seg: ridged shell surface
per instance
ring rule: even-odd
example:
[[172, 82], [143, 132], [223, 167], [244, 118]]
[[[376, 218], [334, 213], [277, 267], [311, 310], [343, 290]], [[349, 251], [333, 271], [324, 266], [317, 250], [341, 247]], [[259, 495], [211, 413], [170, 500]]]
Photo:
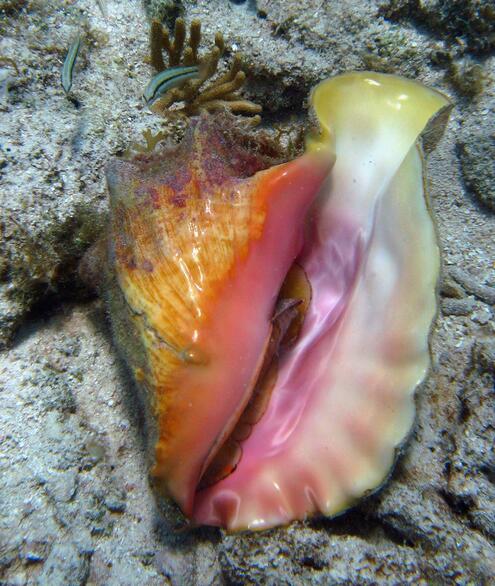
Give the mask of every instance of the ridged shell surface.
[[304, 217], [330, 165], [311, 153], [293, 162], [264, 169], [271, 157], [266, 143], [253, 141], [232, 127], [229, 117], [203, 117], [193, 122], [180, 146], [157, 154], [112, 162], [107, 174], [111, 198], [111, 235], [110, 260], [113, 284], [108, 300], [116, 337], [140, 386], [144, 388], [149, 422], [155, 445], [152, 473], [159, 490], [174, 497], [186, 514], [191, 515], [197, 486], [206, 467], [229, 434], [249, 400], [269, 340], [272, 315], [279, 290], [303, 243]]

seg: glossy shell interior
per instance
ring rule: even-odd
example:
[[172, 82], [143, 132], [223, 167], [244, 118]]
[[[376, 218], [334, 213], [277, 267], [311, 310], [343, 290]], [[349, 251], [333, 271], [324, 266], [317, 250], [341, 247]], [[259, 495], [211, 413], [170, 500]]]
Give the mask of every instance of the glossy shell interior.
[[413, 391], [426, 375], [429, 363], [428, 335], [436, 310], [436, 286], [440, 263], [436, 234], [425, 197], [422, 155], [417, 140], [429, 121], [449, 104], [442, 95], [414, 82], [397, 77], [368, 73], [340, 75], [319, 85], [312, 94], [312, 105], [323, 132], [309, 141], [309, 149], [336, 156], [336, 162], [308, 218], [305, 248], [297, 260], [307, 273], [312, 286], [312, 300], [297, 344], [284, 356], [268, 410], [243, 445], [243, 457], [234, 473], [197, 495], [194, 517], [197, 522], [225, 526], [232, 530], [267, 528], [316, 514], [334, 515], [351, 506], [358, 498], [377, 488], [389, 474], [397, 449], [410, 430], [414, 416]]

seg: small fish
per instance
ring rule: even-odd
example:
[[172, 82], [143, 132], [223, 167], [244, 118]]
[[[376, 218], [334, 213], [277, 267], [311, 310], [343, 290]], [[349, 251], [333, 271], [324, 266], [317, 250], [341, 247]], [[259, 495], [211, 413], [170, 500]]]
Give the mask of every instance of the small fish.
[[73, 42], [70, 46], [66, 57], [63, 65], [62, 74], [62, 85], [66, 93], [70, 91], [72, 84], [72, 79], [74, 66], [76, 61], [80, 46], [81, 41], [81, 37], [79, 35]]
[[200, 70], [199, 66], [177, 66], [165, 70], [154, 76], [148, 84], [144, 92], [143, 96], [147, 104], [150, 105], [158, 98], [171, 89], [180, 85], [184, 82], [190, 79], [200, 77]]

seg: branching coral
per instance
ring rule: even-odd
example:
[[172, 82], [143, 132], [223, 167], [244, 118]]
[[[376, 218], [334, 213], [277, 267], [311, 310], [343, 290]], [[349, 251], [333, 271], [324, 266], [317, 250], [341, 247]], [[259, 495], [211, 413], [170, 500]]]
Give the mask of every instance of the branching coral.
[[131, 156], [133, 152], [145, 154], [151, 153], [155, 148], [158, 143], [168, 138], [168, 134], [161, 131], [154, 135], [151, 130], [147, 129], [142, 134], [145, 141], [144, 145], [134, 142], [130, 146], [130, 148], [126, 150], [124, 154], [127, 158]]
[[[175, 23], [174, 36], [172, 40], [167, 30], [156, 20], [152, 21], [150, 38], [151, 62], [156, 71], [160, 72], [169, 67], [198, 65], [200, 69], [199, 78], [185, 81], [183, 84], [168, 91], [152, 105], [152, 111], [162, 115], [171, 115], [171, 105], [182, 103], [182, 107], [172, 110], [187, 116], [196, 115], [204, 111], [211, 112], [226, 110], [236, 114], [254, 115], [251, 122], [258, 123], [261, 106], [243, 98], [238, 92], [245, 82], [246, 77], [239, 54], [235, 54], [229, 70], [215, 79], [220, 59], [224, 52], [224, 41], [221, 32], [215, 35], [215, 47], [202, 58], [197, 54], [201, 38], [201, 23], [196, 20], [192, 21], [189, 32], [189, 38], [186, 45], [187, 30], [184, 20], [179, 17]], [[168, 57], [168, 65], [164, 59], [164, 52]]]

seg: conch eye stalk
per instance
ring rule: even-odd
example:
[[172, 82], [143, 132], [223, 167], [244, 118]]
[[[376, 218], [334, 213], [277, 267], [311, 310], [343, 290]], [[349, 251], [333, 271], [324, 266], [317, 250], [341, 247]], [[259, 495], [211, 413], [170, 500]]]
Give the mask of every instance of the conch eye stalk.
[[182, 144], [175, 150], [112, 163], [108, 172], [111, 201], [110, 258], [113, 278], [108, 298], [116, 338], [145, 394], [154, 452], [152, 474], [159, 492], [172, 495], [193, 523], [216, 525], [232, 530], [268, 528], [316, 514], [335, 515], [384, 483], [414, 418], [413, 392], [425, 377], [429, 363], [428, 335], [436, 310], [435, 289], [439, 271], [439, 253], [433, 222], [425, 199], [423, 161], [418, 139], [431, 120], [444, 122], [449, 103], [444, 96], [413, 81], [389, 75], [365, 72], [340, 75], [316, 86], [310, 101], [321, 131], [308, 139], [306, 155], [288, 163], [274, 166], [267, 145], [233, 130], [225, 117], [205, 116], [194, 120]]

